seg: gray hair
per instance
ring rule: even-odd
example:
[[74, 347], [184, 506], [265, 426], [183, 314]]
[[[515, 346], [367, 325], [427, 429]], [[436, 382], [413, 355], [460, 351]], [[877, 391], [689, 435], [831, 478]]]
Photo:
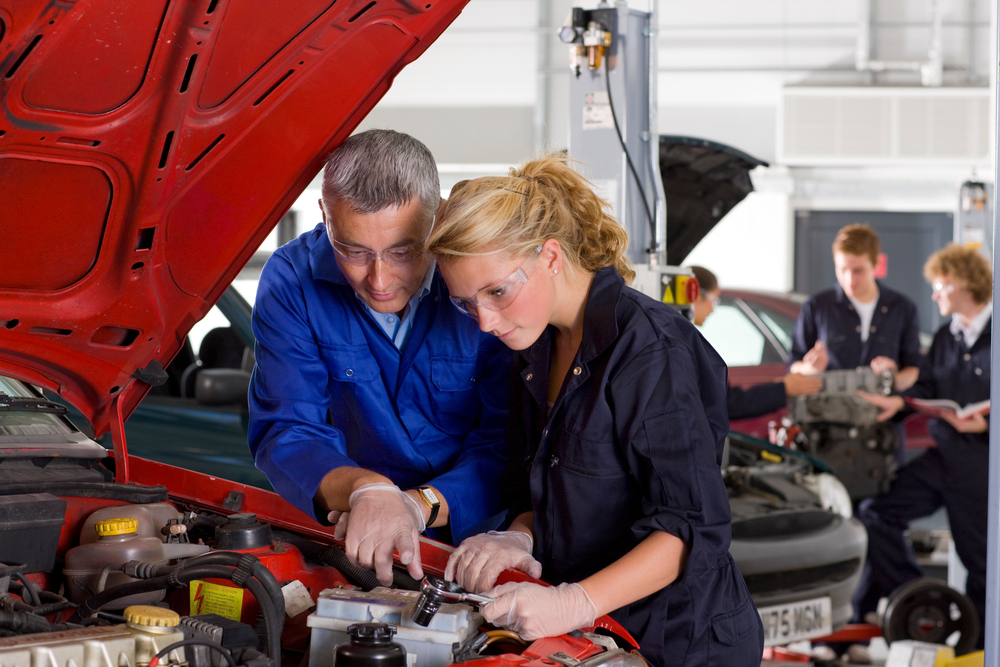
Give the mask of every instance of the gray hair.
[[435, 214], [441, 195], [438, 172], [433, 156], [425, 145], [411, 136], [390, 130], [373, 129], [349, 137], [326, 159], [322, 187], [322, 198], [327, 211], [335, 200], [345, 202], [354, 210], [363, 214], [375, 213], [391, 206], [399, 207], [418, 197], [421, 201], [424, 220], [429, 223]]

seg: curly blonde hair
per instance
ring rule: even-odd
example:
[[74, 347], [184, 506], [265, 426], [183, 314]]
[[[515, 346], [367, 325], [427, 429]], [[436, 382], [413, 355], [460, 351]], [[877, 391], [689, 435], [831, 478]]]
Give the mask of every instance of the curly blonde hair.
[[554, 153], [511, 169], [508, 176], [486, 177], [460, 182], [453, 187], [448, 200], [439, 211], [433, 231], [427, 242], [427, 249], [439, 257], [462, 257], [507, 252], [516, 257], [525, 256], [549, 239], [558, 240], [568, 263], [590, 273], [606, 266], [614, 266], [628, 284], [634, 279], [635, 273], [627, 257], [628, 237], [623, 227], [612, 217], [610, 205], [595, 193], [591, 184], [568, 165], [565, 154]]
[[992, 295], [992, 273], [989, 261], [977, 251], [951, 242], [944, 248], [931, 255], [924, 267], [924, 277], [929, 283], [938, 278], [948, 278], [970, 292], [975, 302], [981, 305], [988, 303]]

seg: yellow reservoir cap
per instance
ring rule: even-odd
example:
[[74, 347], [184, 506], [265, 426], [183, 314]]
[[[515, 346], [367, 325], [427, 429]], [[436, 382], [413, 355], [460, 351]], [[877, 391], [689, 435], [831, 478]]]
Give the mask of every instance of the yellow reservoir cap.
[[172, 610], [153, 606], [141, 605], [134, 605], [126, 608], [123, 615], [127, 623], [144, 626], [155, 627], [175, 627], [179, 625], [180, 617], [178, 613]]
[[134, 518], [116, 518], [98, 522], [94, 525], [98, 536], [107, 536], [122, 535], [137, 532], [138, 528], [138, 521]]

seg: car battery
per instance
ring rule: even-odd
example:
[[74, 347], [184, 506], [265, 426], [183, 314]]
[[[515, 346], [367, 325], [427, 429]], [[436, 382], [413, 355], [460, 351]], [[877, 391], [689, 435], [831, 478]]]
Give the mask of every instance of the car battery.
[[338, 645], [349, 642], [348, 627], [356, 623], [374, 622], [390, 624], [398, 628], [393, 640], [401, 645], [407, 650], [407, 663], [409, 667], [442, 667], [455, 663], [455, 652], [475, 636], [484, 618], [469, 604], [442, 604], [427, 627], [419, 626], [409, 618], [419, 595], [416, 591], [395, 590], [379, 587], [370, 592], [340, 589], [323, 590], [318, 597], [316, 611], [308, 617], [307, 624], [311, 629], [310, 667], [333, 667], [335, 650]]

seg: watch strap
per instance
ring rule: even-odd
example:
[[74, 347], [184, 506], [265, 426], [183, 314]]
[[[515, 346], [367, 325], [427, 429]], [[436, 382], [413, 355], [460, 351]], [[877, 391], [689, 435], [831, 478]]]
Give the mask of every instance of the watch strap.
[[418, 486], [416, 488], [421, 499], [430, 509], [430, 514], [426, 522], [426, 527], [431, 527], [439, 514], [440, 506], [440, 501], [431, 503], [422, 491], [427, 490], [433, 493], [429, 486]]

